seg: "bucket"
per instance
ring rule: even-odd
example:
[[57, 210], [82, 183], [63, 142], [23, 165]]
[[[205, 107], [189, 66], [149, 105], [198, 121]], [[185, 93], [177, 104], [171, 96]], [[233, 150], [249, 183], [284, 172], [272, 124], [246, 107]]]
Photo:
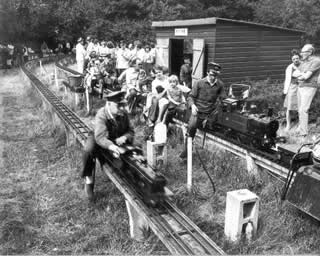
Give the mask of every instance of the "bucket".
[[70, 87], [77, 88], [75, 87], [80, 87], [82, 83], [83, 77], [80, 75], [73, 75], [68, 77]]

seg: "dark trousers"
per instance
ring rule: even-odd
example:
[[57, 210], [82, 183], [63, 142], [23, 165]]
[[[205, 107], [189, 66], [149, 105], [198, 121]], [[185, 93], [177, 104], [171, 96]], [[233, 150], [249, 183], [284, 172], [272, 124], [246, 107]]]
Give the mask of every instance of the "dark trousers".
[[95, 167], [96, 161], [98, 159], [101, 165], [107, 164], [115, 170], [120, 169], [123, 167], [123, 162], [119, 159], [115, 159], [109, 151], [99, 146], [95, 141], [93, 132], [89, 134], [86, 143], [84, 147], [84, 150], [82, 158], [83, 166], [80, 175], [83, 178], [87, 176], [93, 176], [93, 171]]
[[121, 74], [121, 73], [125, 71], [127, 69], [121, 69], [117, 68], [116, 70], [117, 76], [118, 78]]
[[188, 123], [187, 136], [194, 138], [198, 127], [202, 127], [203, 122], [206, 118], [206, 115], [202, 114], [203, 113], [199, 113], [196, 115], [191, 114], [190, 118]]
[[90, 133], [88, 136], [86, 143], [84, 147], [84, 150], [82, 158], [83, 166], [80, 176], [83, 178], [86, 176], [92, 176], [94, 168], [95, 168], [96, 159], [98, 156], [99, 149], [101, 149], [101, 148], [95, 141], [93, 133]]

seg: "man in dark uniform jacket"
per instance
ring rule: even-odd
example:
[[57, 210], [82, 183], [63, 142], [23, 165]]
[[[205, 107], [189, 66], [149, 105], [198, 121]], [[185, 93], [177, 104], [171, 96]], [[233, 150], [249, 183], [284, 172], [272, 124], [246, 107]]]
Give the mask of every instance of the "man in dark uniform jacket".
[[[198, 127], [202, 125], [205, 120], [216, 110], [216, 103], [218, 99], [224, 97], [225, 95], [223, 82], [218, 78], [221, 68], [219, 64], [213, 62], [209, 62], [207, 68], [207, 75], [206, 77], [195, 82], [189, 95], [188, 100], [188, 106], [191, 107], [191, 115], [188, 124], [187, 136], [191, 137], [193, 139], [196, 133]], [[185, 144], [185, 148], [179, 157], [184, 158], [187, 156], [187, 150]]]
[[93, 200], [94, 196], [93, 189], [94, 185], [93, 172], [95, 165], [95, 159], [101, 157], [101, 152], [105, 151], [111, 153], [115, 156], [119, 156], [121, 152], [119, 146], [133, 142], [134, 132], [132, 127], [131, 127], [127, 113], [125, 112], [126, 100], [124, 100], [125, 92], [118, 91], [109, 94], [107, 97], [106, 105], [100, 109], [98, 111], [95, 117], [95, 125], [93, 134], [89, 135], [84, 149], [83, 160], [83, 169], [81, 174], [81, 178], [85, 178], [85, 191], [89, 200]]

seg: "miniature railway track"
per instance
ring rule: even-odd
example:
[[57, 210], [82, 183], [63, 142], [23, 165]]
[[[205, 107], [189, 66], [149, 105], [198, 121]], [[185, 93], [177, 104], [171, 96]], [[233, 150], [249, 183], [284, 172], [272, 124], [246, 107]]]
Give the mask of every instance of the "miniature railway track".
[[[258, 150], [254, 149], [250, 146], [244, 145], [237, 141], [231, 138], [222, 135], [218, 133], [211, 133], [207, 132], [205, 135], [205, 131], [199, 130], [196, 135], [198, 139], [203, 140], [204, 136], [206, 137], [205, 140], [210, 143], [218, 146], [234, 154], [243, 158], [248, 154], [252, 157], [257, 165], [267, 169], [270, 173], [278, 178], [282, 181], [286, 178], [289, 171], [288, 167], [278, 159], [277, 159], [275, 155], [269, 152], [265, 152]], [[186, 129], [186, 123], [183, 122], [177, 119], [174, 119], [175, 124], [182, 129]]]
[[[262, 152], [264, 151], [254, 149], [251, 147], [243, 144], [238, 141], [218, 133], [207, 132], [205, 136], [207, 141], [214, 143], [219, 146], [241, 157], [245, 158], [248, 153], [254, 159], [256, 164], [266, 169], [273, 175], [282, 180], [283, 182], [287, 175], [289, 166], [283, 163], [278, 159], [276, 158], [275, 154], [268, 152]], [[56, 61], [56, 67], [65, 72], [75, 75], [79, 75], [79, 73], [60, 64]], [[186, 124], [179, 120], [175, 119], [173, 120], [179, 128], [185, 128]], [[203, 139], [204, 135], [204, 131], [197, 131], [197, 138]]]
[[[186, 255], [203, 254], [215, 255], [218, 254], [224, 254], [223, 250], [216, 244], [204, 233], [186, 216], [173, 204], [167, 199], [163, 204], [164, 210], [160, 211], [149, 207], [144, 204], [140, 196], [126, 180], [121, 178], [109, 165], [104, 170], [104, 171], [135, 209], [139, 209], [139, 213], [147, 220], [149, 225], [156, 234], [172, 254], [182, 254]], [[24, 73], [29, 79], [33, 85], [47, 103], [51, 105], [58, 116], [64, 123], [67, 129], [72, 132], [78, 141], [83, 145], [89, 133], [92, 129], [82, 121], [80, 117], [75, 114], [69, 107], [62, 103], [58, 96], [54, 93], [45, 85], [27, 68], [28, 64], [21, 68]], [[73, 74], [77, 74], [70, 69], [65, 71]]]

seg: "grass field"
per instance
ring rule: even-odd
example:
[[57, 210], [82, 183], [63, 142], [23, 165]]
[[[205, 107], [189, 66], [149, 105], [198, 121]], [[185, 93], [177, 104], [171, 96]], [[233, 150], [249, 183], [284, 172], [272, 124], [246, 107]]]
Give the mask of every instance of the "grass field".
[[[96, 189], [97, 200], [95, 204], [88, 204], [84, 197], [82, 180], [77, 176], [81, 165], [81, 150], [76, 146], [66, 147], [64, 131], [51, 113], [45, 112], [39, 99], [32, 88], [21, 86], [22, 94], [3, 99], [4, 119], [1, 140], [5, 141], [4, 168], [0, 190], [0, 254], [164, 254], [169, 253], [155, 236], [150, 234], [144, 242], [137, 242], [129, 238], [128, 218], [123, 197], [102, 173], [98, 172]], [[246, 163], [241, 159], [231, 154], [215, 148], [209, 151], [198, 148], [201, 157], [206, 163], [211, 176], [214, 180], [217, 191], [213, 193], [212, 187], [195, 154], [194, 155], [194, 188], [190, 194], [186, 189], [186, 163], [177, 159], [177, 155], [182, 149], [181, 134], [174, 130], [168, 144], [168, 167], [161, 171], [166, 175], [170, 187], [175, 193], [175, 202], [192, 220], [229, 254], [320, 254], [320, 224], [280, 200], [280, 192], [283, 184], [262, 171], [256, 176], [249, 175], [246, 170]], [[236, 243], [229, 243], [223, 235], [226, 192], [241, 188], [248, 188], [260, 197], [259, 229], [250, 244], [244, 239]], [[134, 121], [138, 142], [142, 142], [142, 134], [143, 123]], [[46, 71], [52, 73], [49, 65]], [[67, 98], [63, 98], [67, 104]]]

